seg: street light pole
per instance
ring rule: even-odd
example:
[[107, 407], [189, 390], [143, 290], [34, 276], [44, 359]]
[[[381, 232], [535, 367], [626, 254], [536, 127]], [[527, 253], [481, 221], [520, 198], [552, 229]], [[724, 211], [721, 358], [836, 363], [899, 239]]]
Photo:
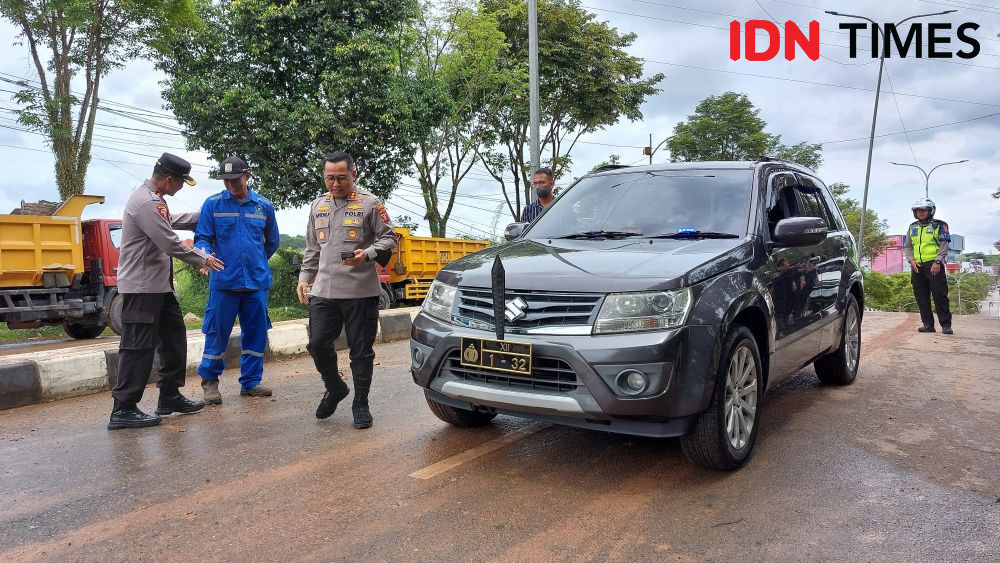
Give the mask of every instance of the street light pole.
[[[875, 31], [881, 39], [880, 62], [876, 90], [876, 95], [871, 128], [865, 180], [860, 221], [858, 247], [859, 260], [863, 261], [865, 223], [870, 180], [871, 167], [878, 109], [885, 55], [889, 46], [886, 41], [880, 25], [871, 18], [828, 10], [826, 13], [837, 16], [862, 19], [872, 23]], [[941, 15], [955, 12], [958, 10], [949, 10], [943, 12], [917, 15], [906, 18], [895, 24], [897, 27], [904, 22], [917, 18]]]
[[[529, 47], [529, 122], [530, 138], [529, 145], [531, 165], [531, 174], [540, 167], [539, 96], [538, 46], [537, 19], [537, 0], [528, 0], [528, 25]], [[538, 198], [534, 190], [529, 190], [529, 201], [533, 202]]]
[[668, 141], [675, 137], [677, 135], [672, 135], [666, 138], [662, 141], [655, 147], [652, 146], [652, 133], [650, 133], [649, 138], [649, 146], [643, 148], [644, 154], [648, 154], [649, 158], [649, 164], [652, 164], [653, 156], [657, 150], [658, 150]]
[[956, 281], [958, 301], [958, 314], [961, 315], [962, 313], [961, 285], [962, 278], [972, 272], [967, 271], [962, 273], [958, 276], [951, 274], [946, 274], [950, 277], [954, 278]]
[[943, 166], [968, 162], [968, 159], [964, 159], [959, 161], [942, 163], [932, 168], [930, 172], [924, 171], [922, 167], [914, 164], [899, 163], [890, 161], [890, 164], [900, 166], [904, 166], [916, 168], [925, 176], [925, 198], [929, 198], [929, 177], [935, 170]]

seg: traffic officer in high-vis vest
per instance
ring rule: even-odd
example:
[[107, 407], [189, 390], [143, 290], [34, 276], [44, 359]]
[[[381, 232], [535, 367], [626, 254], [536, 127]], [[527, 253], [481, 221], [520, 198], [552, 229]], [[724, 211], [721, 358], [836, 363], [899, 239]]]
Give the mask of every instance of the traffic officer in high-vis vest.
[[944, 334], [953, 334], [952, 324], [945, 267], [949, 245], [951, 238], [947, 223], [934, 218], [936, 207], [933, 201], [923, 197], [911, 206], [916, 221], [911, 223], [904, 238], [903, 252], [911, 267], [911, 278], [915, 299], [919, 308], [922, 322], [919, 332], [935, 332], [934, 318], [931, 308], [931, 296]]
[[222, 399], [219, 389], [219, 377], [225, 368], [224, 357], [235, 320], [239, 317], [241, 326], [240, 395], [257, 397], [270, 396], [273, 391], [261, 384], [268, 329], [271, 327], [267, 311], [268, 296], [272, 281], [268, 260], [279, 248], [279, 234], [272, 202], [248, 188], [251, 171], [244, 159], [232, 155], [221, 163], [219, 176], [227, 188], [204, 201], [195, 233], [195, 247], [220, 258], [227, 266], [225, 270], [210, 274], [209, 294], [202, 331], [206, 336], [204, 354], [197, 373], [201, 376], [205, 403], [221, 405]]
[[352, 408], [354, 426], [359, 429], [373, 426], [368, 400], [374, 368], [374, 342], [377, 335], [380, 286], [375, 264], [387, 264], [397, 240], [387, 212], [378, 197], [355, 186], [357, 174], [352, 157], [343, 151], [324, 157], [323, 179], [329, 192], [316, 199], [311, 206], [307, 229], [307, 244], [297, 288], [299, 301], [309, 305], [309, 341], [307, 346], [327, 390], [316, 411], [316, 418], [329, 418], [350, 390], [340, 376], [334, 342], [344, 330], [349, 348], [350, 364], [355, 393]]
[[[186, 366], [186, 329], [179, 304], [174, 294], [172, 258], [177, 258], [200, 270], [222, 271], [223, 261], [200, 250], [186, 247], [172, 229], [192, 229], [199, 218], [197, 213], [171, 214], [164, 196], [173, 196], [186, 184], [193, 185], [197, 182], [190, 176], [191, 164], [175, 155], [164, 153], [157, 161], [151, 177], [134, 190], [125, 205], [117, 278], [118, 290], [123, 299], [122, 322], [117, 381], [112, 391], [114, 404], [107, 429], [153, 426], [160, 423], [162, 415], [197, 412], [204, 408], [204, 402], [187, 400], [178, 390], [184, 385]], [[146, 414], [137, 407], [153, 368], [154, 352], [159, 354], [159, 399], [155, 415]]]

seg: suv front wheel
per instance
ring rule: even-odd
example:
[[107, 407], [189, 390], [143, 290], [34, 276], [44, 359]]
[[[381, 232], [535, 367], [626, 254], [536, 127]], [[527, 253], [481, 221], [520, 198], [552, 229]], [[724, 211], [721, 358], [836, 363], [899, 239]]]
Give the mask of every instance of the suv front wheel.
[[762, 365], [757, 344], [750, 330], [740, 325], [733, 325], [724, 343], [722, 360], [716, 377], [715, 388], [708, 409], [697, 417], [688, 433], [680, 438], [680, 442], [685, 455], [692, 461], [706, 467], [718, 470], [735, 470], [742, 466], [750, 456], [761, 420], [760, 399], [762, 392]]
[[480, 411], [474, 411], [461, 409], [439, 403], [428, 397], [425, 392], [425, 398], [429, 408], [434, 415], [441, 420], [455, 426], [462, 427], [476, 427], [488, 424], [496, 417], [496, 413]]

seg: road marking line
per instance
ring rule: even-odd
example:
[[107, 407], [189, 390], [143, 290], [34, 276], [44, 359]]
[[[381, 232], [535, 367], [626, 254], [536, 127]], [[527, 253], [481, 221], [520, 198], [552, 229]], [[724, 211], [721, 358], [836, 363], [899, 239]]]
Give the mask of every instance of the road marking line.
[[419, 479], [429, 479], [505, 446], [513, 443], [550, 426], [546, 423], [535, 423], [482, 444], [478, 446], [455, 455], [412, 473], [408, 476]]

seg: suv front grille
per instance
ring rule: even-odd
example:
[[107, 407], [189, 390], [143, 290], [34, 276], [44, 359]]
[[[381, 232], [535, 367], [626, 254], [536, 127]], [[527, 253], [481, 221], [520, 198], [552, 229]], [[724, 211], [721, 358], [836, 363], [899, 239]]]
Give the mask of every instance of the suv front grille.
[[[513, 322], [505, 322], [506, 331], [515, 332], [538, 328], [568, 326], [581, 326], [592, 325], [604, 294], [575, 293], [542, 291], [509, 290], [505, 291], [505, 303], [519, 297], [527, 303], [526, 316]], [[460, 320], [472, 321], [487, 324], [491, 329], [494, 325], [494, 315], [492, 290], [488, 288], [459, 288], [458, 292], [456, 313]]]
[[576, 373], [568, 363], [558, 358], [536, 357], [532, 358], [532, 377], [486, 370], [481, 368], [461, 366], [460, 351], [456, 349], [449, 353], [442, 365], [440, 375], [450, 375], [459, 379], [504, 385], [510, 387], [519, 387], [527, 389], [552, 390], [565, 392], [572, 391], [582, 384], [578, 381]]

